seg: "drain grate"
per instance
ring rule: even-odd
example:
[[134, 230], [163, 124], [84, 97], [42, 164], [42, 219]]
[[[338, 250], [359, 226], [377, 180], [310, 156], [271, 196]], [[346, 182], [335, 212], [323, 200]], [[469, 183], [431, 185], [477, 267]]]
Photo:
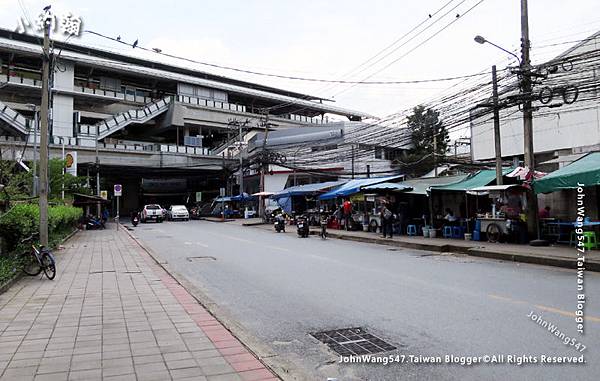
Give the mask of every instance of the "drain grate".
[[186, 257], [187, 261], [191, 262], [195, 260], [216, 260], [216, 257], [212, 256], [196, 256], [192, 257]]
[[331, 350], [342, 356], [374, 354], [394, 350], [396, 347], [373, 335], [367, 332], [361, 327], [356, 328], [349, 328], [313, 333], [310, 334], [320, 341], [328, 345]]

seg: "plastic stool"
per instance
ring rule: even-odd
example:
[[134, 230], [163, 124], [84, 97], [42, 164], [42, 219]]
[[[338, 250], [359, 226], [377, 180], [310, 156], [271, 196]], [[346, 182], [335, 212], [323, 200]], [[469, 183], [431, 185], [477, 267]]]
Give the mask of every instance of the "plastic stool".
[[412, 236], [416, 236], [417, 234], [417, 230], [416, 225], [412, 224], [407, 226], [407, 235]]
[[452, 231], [452, 238], [464, 239], [464, 228], [461, 226], [453, 226]]
[[587, 249], [594, 249], [598, 248], [596, 233], [594, 232], [584, 232], [583, 235], [583, 246]]
[[577, 236], [574, 230], [570, 232], [569, 246], [576, 246], [577, 244]]
[[452, 238], [452, 233], [453, 227], [451, 226], [444, 226], [443, 229], [443, 237], [446, 238]]

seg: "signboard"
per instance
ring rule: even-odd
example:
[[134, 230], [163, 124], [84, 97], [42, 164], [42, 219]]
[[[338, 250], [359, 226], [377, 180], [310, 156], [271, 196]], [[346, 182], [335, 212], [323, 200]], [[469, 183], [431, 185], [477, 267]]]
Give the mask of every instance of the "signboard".
[[122, 185], [120, 184], [115, 184], [114, 187], [114, 195], [115, 197], [119, 197], [122, 196]]
[[364, 201], [364, 194], [360, 193], [355, 194], [350, 196], [350, 201], [353, 202], [360, 202]]
[[77, 176], [77, 152], [75, 151], [70, 151], [65, 154], [65, 163], [66, 173], [73, 175], [73, 176]]
[[196, 192], [196, 201], [198, 202], [202, 201], [202, 192]]
[[225, 189], [226, 188], [222, 187], [220, 189], [220, 197], [224, 197], [225, 195]]
[[101, 198], [102, 198], [106, 200], [107, 200], [108, 196], [108, 191], [104, 190], [101, 190], [100, 193]]

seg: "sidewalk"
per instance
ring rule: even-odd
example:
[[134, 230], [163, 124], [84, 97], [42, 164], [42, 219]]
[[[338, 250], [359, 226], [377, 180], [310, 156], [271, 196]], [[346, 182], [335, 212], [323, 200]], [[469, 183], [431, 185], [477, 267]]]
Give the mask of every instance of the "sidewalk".
[[[328, 229], [328, 237], [354, 241], [438, 252], [452, 252], [487, 258], [568, 268], [577, 268], [577, 253], [575, 248], [563, 245], [544, 247], [535, 247], [527, 245], [522, 245], [502, 243], [492, 243], [481, 241], [468, 241], [456, 239], [434, 238], [425, 238], [421, 236], [396, 236], [392, 239], [382, 238], [380, 234], [365, 232]], [[600, 250], [593, 250], [585, 253], [585, 268], [589, 271], [600, 271]], [[296, 234], [295, 226], [286, 226], [286, 233]], [[264, 224], [256, 227], [268, 230], [273, 230], [273, 226]], [[319, 234], [319, 228], [311, 227], [311, 234]]]
[[108, 230], [81, 232], [64, 244], [66, 248], [55, 253], [57, 258], [57, 278], [53, 281], [38, 277], [23, 278], [0, 296], [0, 380], [222, 380], [274, 380], [278, 379], [189, 294], [183, 287], [164, 270], [122, 230], [117, 233], [113, 224]]

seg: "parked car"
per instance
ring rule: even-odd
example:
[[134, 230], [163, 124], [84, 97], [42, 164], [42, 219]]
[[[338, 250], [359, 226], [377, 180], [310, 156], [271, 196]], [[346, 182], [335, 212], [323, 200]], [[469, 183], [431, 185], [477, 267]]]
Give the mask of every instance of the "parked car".
[[146, 223], [148, 221], [153, 221], [160, 222], [164, 221], [163, 210], [160, 205], [156, 204], [148, 204], [150, 205], [145, 205], [141, 213], [141, 217], [140, 219], [142, 223]]
[[168, 209], [167, 214], [167, 218], [172, 221], [175, 220], [180, 219], [186, 221], [188, 221], [190, 217], [189, 213], [187, 209], [184, 205], [173, 205]]

